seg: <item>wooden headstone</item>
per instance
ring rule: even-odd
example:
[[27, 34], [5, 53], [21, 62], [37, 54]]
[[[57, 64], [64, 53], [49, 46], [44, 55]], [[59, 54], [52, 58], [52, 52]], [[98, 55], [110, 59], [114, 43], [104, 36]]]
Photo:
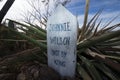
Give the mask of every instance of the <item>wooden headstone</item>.
[[75, 73], [76, 63], [76, 51], [77, 35], [77, 21], [76, 17], [69, 12], [65, 7], [60, 4], [56, 9], [54, 13], [48, 18], [47, 27], [47, 39], [48, 51], [47, 49], [48, 55], [48, 66], [56, 70], [62, 77], [66, 76], [70, 77], [74, 77]]

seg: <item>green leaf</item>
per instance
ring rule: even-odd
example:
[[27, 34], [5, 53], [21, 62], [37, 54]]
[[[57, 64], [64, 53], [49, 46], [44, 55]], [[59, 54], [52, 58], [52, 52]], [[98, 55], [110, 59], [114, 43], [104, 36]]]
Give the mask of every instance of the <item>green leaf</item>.
[[82, 76], [83, 80], [92, 80], [92, 79], [85, 69], [78, 63], [77, 65], [77, 69], [78, 73]]
[[46, 49], [48, 47], [46, 45], [40, 42], [39, 42], [32, 38], [26, 35], [16, 31], [10, 28], [9, 28], [11, 31], [20, 36], [23, 38], [27, 39], [27, 40], [36, 45], [43, 49]]
[[118, 80], [115, 75], [108, 67], [101, 63], [98, 64], [98, 63], [93, 64], [107, 76], [111, 79], [114, 80]]
[[94, 80], [102, 80], [102, 79], [99, 72], [98, 71], [94, 66], [94, 64], [93, 64], [88, 60], [84, 57], [79, 55], [79, 57], [86, 66], [87, 69], [91, 75]]
[[120, 30], [119, 30], [117, 31], [116, 31], [104, 34], [100, 36], [92, 38], [93, 39], [89, 39], [79, 43], [78, 45], [78, 49], [85, 48], [87, 48], [94, 45], [99, 44], [102, 42], [104, 42], [113, 38], [120, 36], [119, 33], [120, 35]]
[[[13, 20], [10, 21], [13, 21], [15, 23], [27, 28], [33, 31], [42, 38], [45, 39], [46, 39], [46, 33], [43, 32], [35, 28], [34, 28], [31, 26], [26, 25], [22, 23], [17, 22]], [[8, 18], [8, 20], [9, 20], [9, 19]]]

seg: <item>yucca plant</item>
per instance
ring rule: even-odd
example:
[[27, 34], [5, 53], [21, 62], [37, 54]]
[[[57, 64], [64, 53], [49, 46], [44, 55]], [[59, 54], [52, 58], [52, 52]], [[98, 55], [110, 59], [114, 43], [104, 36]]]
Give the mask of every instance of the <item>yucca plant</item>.
[[[86, 0], [86, 9], [83, 26], [78, 30], [77, 50], [77, 68], [76, 77], [80, 80], [120, 80], [120, 76], [119, 78], [120, 72], [120, 30], [116, 28], [120, 27], [120, 23], [116, 24], [112, 26], [109, 26], [110, 24], [115, 18], [112, 20], [101, 29], [99, 29], [100, 25], [103, 22], [99, 21], [97, 24], [97, 21], [102, 11], [103, 10], [98, 11], [94, 17], [88, 22], [88, 18], [89, 4], [89, 0]], [[18, 32], [10, 28], [9, 28], [11, 31], [25, 39], [39, 47], [40, 51], [41, 54], [38, 54], [30, 53], [34, 55], [30, 55], [28, 56], [22, 55], [24, 56], [18, 56], [18, 58], [14, 58], [8, 61], [3, 61], [5, 62], [1, 63], [0, 64], [4, 64], [9, 63], [14, 64], [20, 62], [22, 62], [23, 60], [19, 59], [24, 57], [24, 60], [31, 60], [31, 58], [33, 59], [32, 60], [36, 58], [38, 59], [43, 57], [45, 57], [41, 60], [46, 61], [46, 51], [47, 47], [46, 38], [46, 30], [43, 29], [35, 25], [27, 23], [25, 24], [12, 20], [8, 19], [8, 20], [13, 22], [18, 25], [21, 25], [21, 27], [17, 27], [25, 33]], [[36, 53], [38, 51], [37, 49]], [[31, 57], [31, 56], [33, 56], [35, 57]], [[42, 54], [44, 55], [41, 55]]]

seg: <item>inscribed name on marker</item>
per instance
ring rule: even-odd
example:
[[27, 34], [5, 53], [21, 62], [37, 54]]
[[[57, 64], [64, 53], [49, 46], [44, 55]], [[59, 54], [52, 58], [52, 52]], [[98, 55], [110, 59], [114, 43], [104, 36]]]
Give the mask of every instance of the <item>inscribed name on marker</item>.
[[75, 73], [76, 61], [76, 51], [77, 35], [77, 22], [76, 17], [69, 12], [64, 6], [60, 5], [58, 5], [58, 6], [53, 14], [48, 18], [47, 27], [47, 39], [48, 51], [47, 49], [48, 57], [48, 66], [56, 70], [61, 76], [65, 76], [74, 77]]

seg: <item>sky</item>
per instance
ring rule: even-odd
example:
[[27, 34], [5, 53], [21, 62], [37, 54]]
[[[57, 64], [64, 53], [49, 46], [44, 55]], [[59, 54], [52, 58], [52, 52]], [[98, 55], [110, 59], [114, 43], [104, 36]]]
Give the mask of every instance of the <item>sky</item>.
[[[104, 20], [103, 21], [101, 26], [105, 26], [103, 25], [105, 24], [111, 20], [118, 15], [120, 15], [120, 0], [90, 0], [89, 14], [88, 19], [89, 17], [89, 21], [95, 14], [97, 12], [101, 9], [103, 9], [103, 11], [101, 15], [100, 14], [100, 19]], [[82, 25], [84, 17], [84, 14], [85, 10], [84, 12], [85, 6], [85, 0], [71, 0], [71, 4], [70, 2], [67, 6], [68, 10], [70, 10], [73, 14], [78, 16], [78, 20], [80, 24], [81, 25]], [[113, 25], [117, 23], [120, 23], [120, 16], [112, 23], [110, 24]]]
[[[89, 21], [100, 9], [104, 9], [103, 10], [102, 14], [101, 14], [99, 19], [102, 19], [103, 20], [102, 25], [104, 25], [118, 15], [120, 15], [120, 0], [90, 0], [89, 14], [88, 19]], [[20, 20], [22, 16], [21, 15], [22, 12], [29, 10], [31, 10], [31, 9], [27, 2], [25, 1], [27, 0], [15, 0], [15, 2], [14, 3], [5, 17], [6, 18], [14, 19], [16, 20]], [[78, 17], [78, 21], [80, 26], [82, 26], [84, 18], [85, 6], [85, 0], [71, 0], [65, 7], [74, 15]], [[120, 23], [120, 16], [111, 24], [112, 25], [113, 25], [117, 23]], [[4, 1], [0, 2], [0, 10], [4, 4], [6, 1], [7, 0], [2, 0]], [[44, 9], [44, 5], [43, 7], [41, 3], [40, 6], [42, 6], [41, 10], [44, 11], [45, 7]], [[50, 7], [52, 8], [53, 3], [51, 1]], [[65, 0], [60, 0], [63, 1]]]

